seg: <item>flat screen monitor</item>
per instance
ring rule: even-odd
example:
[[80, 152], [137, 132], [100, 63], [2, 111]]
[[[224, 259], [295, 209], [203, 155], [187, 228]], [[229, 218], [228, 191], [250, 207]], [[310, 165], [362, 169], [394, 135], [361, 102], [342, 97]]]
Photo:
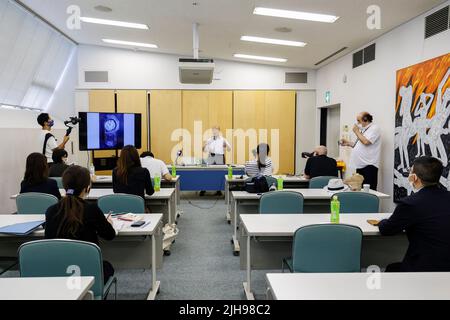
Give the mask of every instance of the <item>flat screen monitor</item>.
[[125, 146], [130, 145], [134, 146], [139, 149], [141, 148], [142, 115], [129, 113], [105, 113], [81, 112], [79, 115], [80, 120], [79, 135], [79, 143], [81, 151], [100, 150], [114, 150], [121, 149]]

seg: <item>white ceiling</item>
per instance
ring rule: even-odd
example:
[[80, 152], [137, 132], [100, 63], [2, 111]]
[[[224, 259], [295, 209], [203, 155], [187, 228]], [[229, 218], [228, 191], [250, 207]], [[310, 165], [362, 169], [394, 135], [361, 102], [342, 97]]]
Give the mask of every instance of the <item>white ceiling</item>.
[[[192, 23], [196, 22], [200, 23], [200, 57], [244, 61], [233, 57], [235, 53], [288, 58], [288, 63], [269, 63], [276, 65], [310, 68], [318, 68], [313, 65], [343, 47], [350, 48], [337, 56], [333, 60], [375, 39], [388, 31], [444, 2], [443, 0], [57, 0], [23, 0], [21, 1], [79, 43], [110, 46], [103, 43], [100, 39], [105, 38], [158, 44], [159, 49], [144, 49], [148, 51], [169, 53], [192, 57]], [[149, 24], [151, 30], [138, 30], [82, 23], [82, 30], [69, 30], [66, 25], [68, 5], [79, 5], [84, 16]], [[252, 15], [255, 6], [329, 14], [340, 16], [339, 20], [333, 24], [303, 21]], [[307, 42], [307, 46], [303, 48], [268, 45], [240, 41], [241, 35], [248, 35]], [[382, 30], [369, 30], [366, 25], [367, 17], [366, 9], [373, 4], [381, 6]], [[109, 13], [99, 12], [93, 8], [98, 5], [103, 5], [114, 9]], [[274, 31], [278, 27], [287, 27], [292, 29], [292, 33], [281, 33]], [[194, 1], [200, 5], [193, 6]]]

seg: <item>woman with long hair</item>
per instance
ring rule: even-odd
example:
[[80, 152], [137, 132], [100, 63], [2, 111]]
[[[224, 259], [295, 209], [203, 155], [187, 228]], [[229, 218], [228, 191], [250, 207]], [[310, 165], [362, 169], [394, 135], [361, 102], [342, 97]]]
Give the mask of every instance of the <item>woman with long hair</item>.
[[23, 180], [21, 183], [21, 188], [20, 193], [32, 193], [30, 192], [50, 194], [53, 195], [59, 199], [61, 199], [61, 195], [58, 188], [57, 183], [54, 179], [49, 179], [49, 170], [47, 162], [47, 158], [41, 153], [32, 153], [27, 157], [26, 164], [26, 169]]
[[140, 158], [137, 149], [133, 146], [125, 146], [122, 150], [116, 167], [113, 171], [113, 189], [115, 193], [121, 193], [137, 195], [145, 199], [145, 194], [150, 195], [154, 194], [154, 190], [151, 178], [148, 169], [142, 168]]
[[251, 161], [247, 162], [245, 168], [246, 174], [250, 177], [254, 177], [260, 175], [267, 176], [271, 176], [273, 172], [272, 159], [269, 157], [270, 149], [269, 145], [265, 143], [262, 143], [257, 146], [256, 153], [256, 159]]
[[[84, 199], [89, 192], [91, 184], [90, 173], [87, 169], [79, 166], [70, 166], [64, 173], [62, 179], [63, 184], [66, 191], [66, 196], [61, 199], [59, 203], [49, 208], [46, 213], [45, 234], [45, 238], [50, 239], [67, 239], [84, 241], [99, 244], [98, 236], [106, 240], [115, 239], [116, 233], [112, 225], [112, 221], [110, 217], [106, 218], [104, 214], [96, 204], [86, 202]], [[114, 269], [109, 262], [105, 261], [103, 263], [105, 284], [114, 273]]]

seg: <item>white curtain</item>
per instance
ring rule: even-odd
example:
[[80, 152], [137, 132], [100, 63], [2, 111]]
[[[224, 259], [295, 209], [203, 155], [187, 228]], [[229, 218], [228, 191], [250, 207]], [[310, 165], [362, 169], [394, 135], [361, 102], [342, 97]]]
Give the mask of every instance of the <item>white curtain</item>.
[[47, 107], [70, 58], [75, 46], [72, 42], [43, 22], [10, 0], [0, 0], [0, 104], [19, 106], [43, 110]]

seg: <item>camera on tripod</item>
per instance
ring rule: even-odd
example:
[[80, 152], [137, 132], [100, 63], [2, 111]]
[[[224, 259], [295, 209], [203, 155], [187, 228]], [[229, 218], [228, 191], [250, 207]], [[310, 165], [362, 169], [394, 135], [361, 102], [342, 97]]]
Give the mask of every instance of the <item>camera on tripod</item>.
[[65, 126], [69, 128], [67, 129], [66, 133], [66, 136], [68, 136], [70, 135], [72, 131], [74, 126], [78, 125], [80, 123], [81, 119], [77, 117], [70, 117], [69, 120], [65, 121], [64, 122]]

